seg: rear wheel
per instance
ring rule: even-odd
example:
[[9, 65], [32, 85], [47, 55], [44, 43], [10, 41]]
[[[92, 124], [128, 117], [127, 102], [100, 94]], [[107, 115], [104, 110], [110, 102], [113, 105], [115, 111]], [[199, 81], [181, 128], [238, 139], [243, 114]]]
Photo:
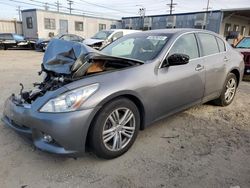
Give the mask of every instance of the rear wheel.
[[120, 98], [110, 102], [104, 106], [98, 114], [94, 121], [90, 131], [90, 144], [95, 154], [100, 157], [108, 159], [111, 159], [119, 156], [126, 152], [132, 145], [136, 139], [139, 129], [140, 121], [140, 117], [139, 112], [135, 104], [131, 101], [125, 98]]
[[220, 97], [214, 101], [215, 103], [216, 104], [222, 106], [226, 106], [232, 103], [233, 100], [235, 96], [237, 87], [237, 79], [235, 75], [236, 74], [230, 73], [227, 78], [225, 83]]

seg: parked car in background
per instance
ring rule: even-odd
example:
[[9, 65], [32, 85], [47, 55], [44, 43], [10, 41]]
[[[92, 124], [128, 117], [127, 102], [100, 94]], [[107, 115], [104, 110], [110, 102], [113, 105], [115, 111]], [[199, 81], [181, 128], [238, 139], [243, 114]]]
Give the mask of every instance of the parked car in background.
[[[73, 34], [61, 34], [63, 35], [58, 35], [52, 38], [57, 39], [59, 39], [68, 41], [79, 42], [83, 42], [84, 40], [85, 39], [80, 36]], [[41, 39], [37, 41], [35, 45], [35, 49], [38, 50], [40, 50], [45, 51], [47, 47], [47, 46], [51, 39]]]
[[108, 159], [118, 157], [127, 151], [133, 144], [140, 129], [144, 129], [154, 122], [170, 115], [188, 108], [192, 106], [210, 101], [214, 101], [217, 105], [226, 106], [232, 103], [238, 86], [242, 78], [244, 70], [244, 63], [241, 55], [216, 33], [204, 30], [186, 29], [167, 29], [163, 30], [155, 30], [136, 33], [125, 36], [115, 41], [101, 50], [97, 51], [82, 44], [53, 39], [48, 47], [43, 58], [42, 69], [46, 76], [40, 84], [36, 83], [37, 88], [32, 91], [26, 91], [22, 88], [19, 94], [12, 94], [5, 102], [3, 114], [3, 120], [7, 126], [18, 132], [31, 137], [35, 146], [42, 150], [58, 154], [79, 155], [85, 151], [86, 146], [90, 147], [98, 156]]
[[36, 40], [37, 39], [33, 39], [25, 38], [24, 36], [12, 33], [0, 33], [0, 49], [8, 50], [6, 49], [11, 48], [25, 48], [34, 49], [35, 44]]
[[250, 36], [246, 36], [248, 37], [243, 37], [235, 47], [235, 49], [243, 54], [244, 58], [245, 66], [245, 70], [244, 74], [246, 75], [250, 75]]
[[87, 45], [95, 49], [99, 49], [102, 48], [107, 45], [120, 38], [125, 35], [137, 32], [140, 32], [140, 30], [136, 30], [120, 29], [112, 29], [108, 30], [104, 30], [100, 31], [94, 35], [94, 36], [89, 39], [87, 39], [83, 42]]

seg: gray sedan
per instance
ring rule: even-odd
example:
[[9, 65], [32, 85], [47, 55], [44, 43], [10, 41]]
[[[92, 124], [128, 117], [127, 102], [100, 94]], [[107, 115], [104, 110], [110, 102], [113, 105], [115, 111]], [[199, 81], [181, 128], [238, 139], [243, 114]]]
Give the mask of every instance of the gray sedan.
[[217, 105], [226, 106], [232, 102], [244, 71], [244, 63], [241, 55], [235, 51], [218, 35], [210, 31], [187, 29], [176, 29], [172, 30], [157, 30], [137, 33], [128, 35], [117, 40], [98, 52], [81, 44], [58, 40], [52, 40], [49, 45], [44, 57], [40, 74], [44, 75], [43, 82], [34, 84], [36, 89], [29, 91], [24, 91], [22, 86], [20, 94], [14, 94], [6, 100], [2, 119], [7, 126], [18, 132], [30, 137], [36, 147], [48, 152], [73, 156], [84, 153], [87, 145], [97, 156], [108, 159], [118, 157], [127, 151], [133, 144], [139, 132], [154, 122], [177, 112], [188, 108], [194, 105], [212, 101]]

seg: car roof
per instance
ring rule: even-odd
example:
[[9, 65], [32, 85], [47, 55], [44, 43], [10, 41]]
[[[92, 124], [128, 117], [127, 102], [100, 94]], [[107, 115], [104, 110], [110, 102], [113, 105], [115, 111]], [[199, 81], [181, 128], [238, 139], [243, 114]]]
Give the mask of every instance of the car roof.
[[216, 36], [222, 38], [222, 36], [214, 32], [207, 30], [198, 29], [186, 28], [175, 28], [171, 29], [163, 29], [149, 30], [141, 32], [138, 32], [130, 34], [128, 35], [139, 35], [156, 34], [169, 34], [177, 36], [185, 33], [194, 32], [199, 32], [211, 34]]

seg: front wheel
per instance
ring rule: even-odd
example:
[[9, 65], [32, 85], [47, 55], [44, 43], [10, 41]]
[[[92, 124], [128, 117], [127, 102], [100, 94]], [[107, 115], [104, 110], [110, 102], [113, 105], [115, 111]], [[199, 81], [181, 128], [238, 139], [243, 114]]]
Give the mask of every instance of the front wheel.
[[7, 46], [5, 44], [1, 43], [0, 44], [0, 50], [7, 50]]
[[131, 101], [125, 98], [120, 98], [110, 102], [104, 106], [98, 114], [93, 123], [90, 132], [90, 144], [95, 154], [100, 157], [108, 159], [116, 158], [124, 153], [131, 147], [135, 140], [137, 136], [139, 130], [140, 120], [140, 115], [136, 105]]
[[237, 87], [237, 79], [235, 75], [236, 74], [230, 73], [227, 78], [225, 83], [220, 97], [214, 101], [215, 103], [216, 104], [222, 106], [227, 106], [232, 103], [233, 100], [235, 96]]

